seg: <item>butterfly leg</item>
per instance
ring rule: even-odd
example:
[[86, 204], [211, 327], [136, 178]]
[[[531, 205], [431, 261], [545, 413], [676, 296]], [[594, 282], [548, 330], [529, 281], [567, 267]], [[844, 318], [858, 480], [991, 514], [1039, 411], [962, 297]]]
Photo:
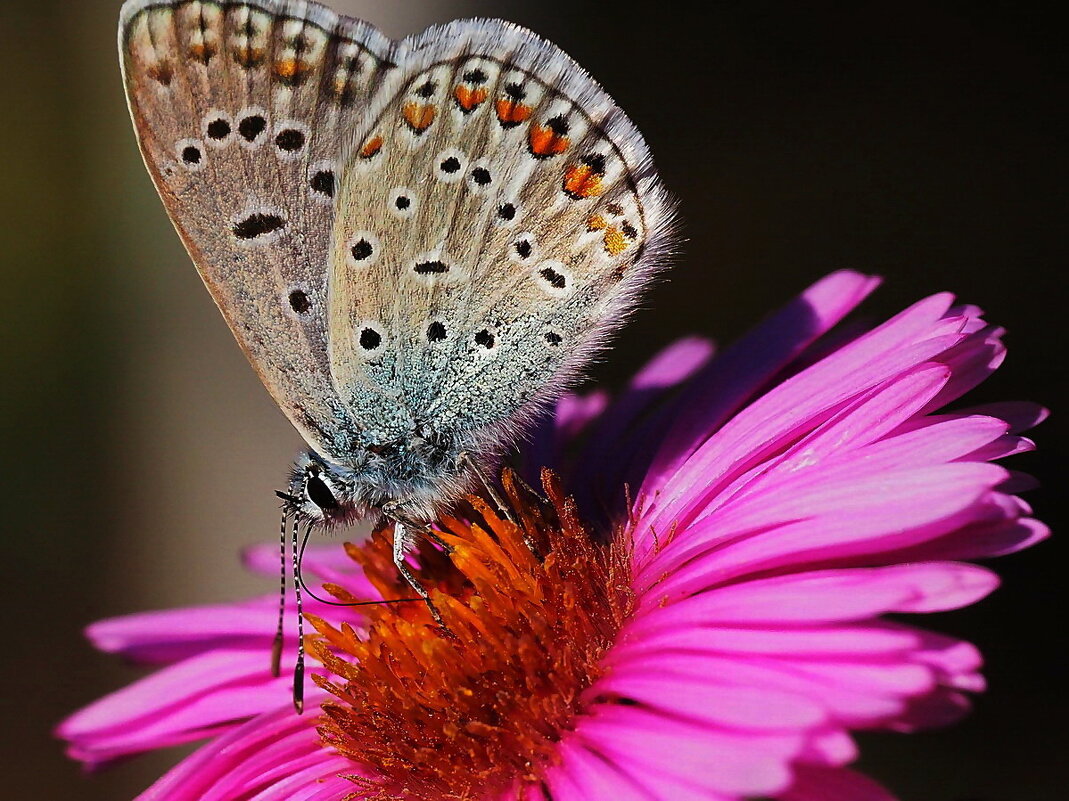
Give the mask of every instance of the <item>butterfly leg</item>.
[[493, 503], [508, 521], [516, 523], [508, 506], [468, 451], [461, 451], [457, 458], [458, 465], [465, 466], [475, 474]]
[[448, 631], [440, 613], [432, 601], [428, 592], [412, 572], [405, 560], [407, 553], [406, 523], [393, 517], [394, 523], [394, 529], [392, 553], [393, 562], [398, 571], [405, 579], [416, 593], [423, 599], [436, 623], [444, 630]]
[[[513, 516], [507, 504], [489, 481], [485, 474], [481, 471], [477, 464], [467, 451], [462, 451], [458, 457], [458, 462], [467, 465], [479, 479], [491, 499], [501, 512], [505, 519], [520, 528], [522, 539], [531, 552], [539, 559], [543, 558], [538, 545], [524, 527], [519, 525]], [[519, 480], [525, 488], [541, 500], [540, 496], [524, 483], [515, 475], [514, 479]]]
[[439, 546], [446, 554], [450, 554], [454, 551], [454, 547], [450, 545], [435, 531], [427, 525], [409, 520], [405, 524], [416, 533]]

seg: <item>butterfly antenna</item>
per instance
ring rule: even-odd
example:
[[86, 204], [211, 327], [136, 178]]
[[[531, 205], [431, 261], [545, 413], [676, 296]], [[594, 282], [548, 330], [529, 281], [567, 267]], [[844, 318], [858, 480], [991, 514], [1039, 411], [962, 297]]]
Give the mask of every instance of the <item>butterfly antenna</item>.
[[[295, 579], [294, 583], [298, 626], [297, 655], [294, 669], [293, 700], [294, 706], [298, 714], [303, 713], [304, 701], [304, 677], [305, 661], [303, 613], [301, 589], [303, 582], [299, 580], [300, 572], [300, 559], [303, 555], [303, 546], [298, 551], [298, 544], [299, 526], [295, 520], [292, 530], [292, 547], [293, 567]], [[305, 530], [304, 542], [306, 542], [311, 528], [310, 523]]]
[[[320, 597], [305, 583], [302, 572], [302, 564], [312, 528], [311, 522], [306, 526], [302, 537], [298, 521], [293, 519], [291, 531], [291, 546], [298, 631], [297, 654], [294, 668], [293, 705], [298, 714], [303, 713], [305, 660], [303, 604], [302, 590], [318, 602], [328, 605], [345, 607], [410, 602], [424, 602], [423, 597], [354, 602], [339, 602]], [[271, 666], [272, 675], [279, 676], [281, 672], [281, 658], [283, 649], [286, 591], [286, 537], [290, 516], [289, 509], [283, 508], [280, 524], [280, 584], [278, 622], [272, 647]], [[276, 492], [284, 500], [291, 500], [291, 496]]]
[[271, 672], [274, 677], [279, 677], [281, 669], [281, 658], [283, 647], [285, 606], [286, 594], [286, 529], [289, 516], [287, 509], [283, 509], [280, 526], [280, 575], [278, 617], [277, 628], [272, 647], [271, 666]]

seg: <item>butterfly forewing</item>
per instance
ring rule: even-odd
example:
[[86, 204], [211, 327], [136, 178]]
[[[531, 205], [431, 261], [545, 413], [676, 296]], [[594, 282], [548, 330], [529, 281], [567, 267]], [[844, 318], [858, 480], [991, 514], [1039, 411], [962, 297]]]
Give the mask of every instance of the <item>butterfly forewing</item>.
[[236, 337], [276, 401], [309, 442], [326, 455], [343, 460], [355, 426], [350, 410], [334, 390], [327, 353], [327, 264], [337, 188], [340, 150], [391, 67], [392, 43], [367, 24], [338, 16], [316, 4], [267, 0], [252, 2], [142, 2], [128, 2], [123, 11], [119, 42], [128, 99], [144, 158], [172, 219], [203, 278]]
[[590, 76], [552, 44], [517, 26], [495, 20], [460, 20], [394, 44], [366, 24], [297, 0], [232, 2], [128, 0], [121, 17], [120, 44], [129, 103], [146, 162], [174, 223], [233, 332], [276, 401], [317, 452], [349, 471], [351, 497], [373, 507], [397, 500], [422, 518], [454, 501], [471, 479], [460, 466], [462, 450], [492, 457], [543, 402], [558, 396], [620, 323], [660, 264], [672, 215], [638, 131]]
[[367, 425], [390, 430], [407, 423], [425, 424], [475, 447], [542, 400], [558, 394], [630, 308], [639, 289], [650, 279], [670, 221], [667, 204], [639, 134], [596, 83], [553, 45], [509, 23], [475, 20], [433, 29], [399, 46], [404, 64], [348, 147], [340, 188], [331, 263], [329, 318], [331, 365], [339, 392]]

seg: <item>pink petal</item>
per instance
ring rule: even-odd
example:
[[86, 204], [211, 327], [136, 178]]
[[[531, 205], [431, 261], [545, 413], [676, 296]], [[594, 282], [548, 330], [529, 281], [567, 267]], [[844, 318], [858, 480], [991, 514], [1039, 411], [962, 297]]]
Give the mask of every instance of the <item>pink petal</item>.
[[978, 330], [974, 331], [960, 343], [940, 356], [938, 360], [952, 369], [952, 376], [946, 387], [931, 403], [928, 410], [935, 410], [954, 401], [989, 377], [1004, 361], [1006, 350], [1000, 339], [1004, 332], [1002, 329], [986, 326]]
[[[639, 569], [635, 584], [643, 590], [665, 573], [675, 573], [642, 602], [644, 606], [656, 603], [671, 592], [698, 592], [715, 582], [761, 568], [881, 552], [934, 538], [972, 522], [997, 516], [995, 511], [977, 503], [1007, 474], [1001, 467], [987, 464], [959, 463], [919, 469], [884, 470], [879, 459], [862, 463], [830, 466], [818, 474], [798, 474], [782, 479], [780, 485], [766, 488], [759, 502], [737, 502], [676, 535], [675, 539]], [[690, 561], [706, 553], [705, 561]]]
[[[297, 716], [288, 702], [284, 707], [262, 714], [203, 746], [176, 766], [138, 797], [137, 801], [205, 801], [220, 783], [225, 782], [235, 771], [261, 753], [275, 745], [290, 743], [275, 753], [281, 762], [315, 753], [320, 755], [323, 778], [331, 778], [339, 764], [335, 755], [320, 746], [314, 727], [317, 718], [313, 715]], [[346, 762], [347, 772], [354, 772], [354, 764]]]
[[571, 475], [584, 476], [584, 481], [577, 482], [577, 494], [583, 507], [601, 508], [614, 493], [618, 493], [627, 479], [623, 473], [637, 452], [662, 439], [664, 425], [669, 421], [658, 415], [642, 434], [629, 431], [651, 407], [665, 400], [664, 389], [686, 380], [710, 361], [714, 350], [713, 344], [704, 338], [691, 337], [678, 340], [653, 357], [633, 378], [626, 389], [599, 418]]
[[558, 401], [556, 413], [554, 417], [559, 436], [566, 440], [576, 437], [590, 422], [598, 418], [609, 404], [609, 394], [602, 390], [596, 390], [585, 394], [577, 394], [573, 393], [565, 395]]
[[720, 588], [647, 612], [635, 620], [630, 635], [667, 626], [768, 623], [806, 625], [857, 620], [890, 612], [931, 612], [957, 608], [974, 602], [992, 591], [999, 583], [994, 573], [978, 566], [948, 562], [933, 562], [875, 568], [833, 569], [758, 580]]
[[[307, 546], [302, 564], [302, 575], [309, 584], [313, 585], [312, 576], [323, 582], [339, 583], [357, 597], [372, 599], [380, 597], [378, 592], [339, 544], [335, 542], [330, 544]], [[253, 546], [245, 549], [242, 555], [243, 562], [248, 569], [277, 579], [280, 569], [280, 557], [278, 544]], [[290, 564], [287, 556], [287, 571]], [[277, 594], [274, 601], [277, 605]]]
[[[270, 677], [268, 652], [247, 652], [218, 649], [162, 669], [97, 701], [66, 719], [57, 729], [58, 736], [73, 741], [80, 759], [99, 763], [127, 754], [191, 741], [226, 728], [292, 698], [292, 674], [288, 669], [278, 678]], [[308, 702], [313, 703], [319, 692], [312, 689]]]
[[[911, 692], [923, 692], [933, 684], [930, 672], [919, 666], [907, 666], [907, 672], [884, 677], [877, 671], [864, 672], [864, 668], [853, 668], [854, 663], [846, 663], [841, 669], [846, 675], [803, 669], [811, 664], [823, 664], [788, 659], [752, 658], [747, 660], [700, 655], [694, 655], [681, 664], [677, 654], [664, 654], [629, 660], [618, 666], [611, 662], [613, 671], [620, 673], [631, 672], [642, 675], [667, 671], [718, 676], [739, 686], [776, 689], [804, 696], [820, 704], [841, 724], [865, 725], [897, 715], [902, 711], [904, 702], [896, 688], [906, 686]], [[850, 682], [839, 681], [849, 676]]]
[[809, 469], [829, 458], [845, 458], [857, 450], [881, 439], [915, 414], [944, 384], [949, 374], [945, 367], [938, 365], [923, 365], [899, 376], [861, 396], [858, 402], [788, 450], [786, 457], [778, 460], [773, 470], [784, 472], [795, 472], [801, 469]]
[[796, 769], [794, 781], [789, 790], [776, 796], [783, 801], [897, 801], [891, 794], [872, 780], [858, 773], [841, 768], [829, 768], [810, 765], [799, 765]]
[[574, 738], [567, 738], [558, 745], [559, 764], [550, 770], [547, 779], [555, 799], [573, 798], [577, 801], [590, 801], [594, 799], [611, 799], [615, 801], [655, 801], [655, 797], [643, 790], [619, 771], [607, 760], [585, 748]]
[[1049, 415], [1049, 410], [1037, 404], [1030, 402], [1000, 402], [975, 406], [960, 411], [961, 414], [977, 414], [989, 416], [1004, 420], [1009, 424], [1010, 433], [1018, 434], [1028, 430], [1042, 423]]
[[803, 751], [799, 756], [799, 762], [828, 766], [842, 766], [854, 761], [858, 756], [858, 748], [853, 738], [840, 729], [829, 729], [811, 734]]
[[659, 450], [651, 461], [643, 491], [651, 495], [658, 490], [665, 479], [675, 473], [679, 465], [753, 393], [808, 345], [838, 322], [876, 288], [880, 280], [846, 270], [828, 276], [815, 284], [718, 357], [688, 385], [674, 406], [681, 411], [669, 433], [661, 438]]
[[251, 647], [262, 646], [269, 654], [277, 613], [278, 598], [276, 594], [242, 604], [226, 604], [139, 613], [98, 621], [86, 628], [86, 635], [97, 649], [111, 653], [119, 653], [133, 660], [151, 662], [170, 662], [220, 646]]
[[[750, 666], [764, 666], [774, 670], [786, 670], [795, 676], [831, 683], [840, 688], [866, 693], [900, 696], [918, 695], [931, 690], [936, 681], [935, 672], [926, 666], [902, 661], [872, 662], [844, 660], [763, 659], [755, 658], [748, 661]], [[668, 653], [615, 668], [614, 679], [664, 674], [667, 678], [688, 677], [699, 680], [710, 675], [707, 670], [713, 665], [724, 664], [727, 660], [687, 654]], [[722, 676], [719, 681], [744, 685], [745, 681], [735, 676]], [[760, 686], [767, 688], [775, 687], [791, 692], [782, 685], [769, 683]]]
[[908, 733], [926, 729], [948, 726], [960, 721], [971, 710], [971, 702], [965, 694], [950, 688], [940, 687], [933, 692], [910, 700], [904, 712], [887, 723], [885, 727], [893, 731]]
[[785, 788], [791, 779], [786, 762], [801, 747], [801, 740], [794, 736], [732, 734], [667, 718], [636, 708], [600, 709], [597, 717], [583, 717], [574, 734], [591, 747], [607, 756], [639, 766], [646, 766], [695, 785], [725, 794], [754, 795], [773, 793]]
[[674, 522], [686, 524], [699, 514], [734, 476], [741, 474], [824, 422], [837, 407], [883, 382], [926, 361], [956, 339], [957, 334], [927, 339], [895, 351], [873, 356], [871, 361], [852, 366], [850, 373], [838, 373], [829, 369], [845, 351], [841, 351], [785, 382], [750, 405], [693, 454], [665, 486], [654, 508], [643, 515], [642, 524], [665, 530]]
[[[276, 628], [279, 596], [277, 592], [236, 603], [181, 608], [132, 614], [98, 621], [87, 627], [86, 635], [97, 649], [111, 653], [118, 653], [129, 659], [156, 664], [173, 662], [220, 647], [231, 647], [241, 650], [261, 650], [269, 655]], [[361, 620], [359, 607], [339, 607], [322, 603], [305, 595], [304, 611], [337, 620], [340, 610], [347, 621], [358, 627]], [[292, 627], [296, 616], [295, 601], [291, 596], [287, 601], [285, 614]], [[296, 638], [295, 632], [287, 632], [287, 654]], [[353, 583], [346, 578], [343, 585], [349, 588]]]
[[801, 695], [769, 689], [732, 686], [707, 677], [688, 676], [681, 674], [638, 674], [632, 670], [605, 677], [595, 685], [598, 695], [611, 694], [618, 697], [631, 699], [644, 705], [705, 725], [754, 731], [786, 731], [815, 727], [825, 720], [824, 709]]
[[613, 647], [613, 659], [621, 663], [628, 657], [671, 649], [678, 650], [741, 655], [793, 655], [811, 657], [861, 656], [882, 657], [902, 654], [919, 646], [922, 638], [910, 629], [888, 629], [882, 624], [870, 624], [865, 626], [846, 626], [798, 629], [751, 628], [736, 627], [726, 628], [699, 627], [682, 629], [672, 628], [645, 632], [640, 636], [628, 636]]
[[1045, 524], [1033, 519], [1000, 520], [990, 523], [979, 523], [961, 528], [935, 540], [919, 544], [894, 555], [898, 561], [907, 561], [958, 559], [979, 559], [1007, 555], [1039, 543], [1050, 536], [1050, 530]]
[[279, 764], [261, 774], [259, 781], [249, 787], [261, 786], [265, 788], [254, 795], [248, 795], [249, 791], [244, 789], [233, 793], [217, 793], [205, 795], [204, 801], [261, 801], [309, 801], [316, 798], [336, 801], [353, 792], [358, 786], [338, 775], [355, 773], [353, 762], [343, 757], [331, 754], [320, 747], [308, 756]]
[[1030, 439], [1023, 436], [1005, 435], [967, 454], [960, 458], [975, 461], [988, 461], [1005, 458], [1014, 455], [1034, 451], [1036, 447], [1034, 442]]

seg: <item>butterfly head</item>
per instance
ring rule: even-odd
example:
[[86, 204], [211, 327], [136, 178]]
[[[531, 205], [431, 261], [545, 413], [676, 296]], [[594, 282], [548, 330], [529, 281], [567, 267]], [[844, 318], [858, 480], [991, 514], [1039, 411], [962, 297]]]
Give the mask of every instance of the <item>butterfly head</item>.
[[317, 454], [311, 452], [300, 455], [291, 474], [288, 493], [279, 493], [287, 508], [296, 518], [327, 526], [345, 524], [365, 516], [368, 510], [366, 505], [357, 500], [357, 495], [350, 471], [329, 463]]

